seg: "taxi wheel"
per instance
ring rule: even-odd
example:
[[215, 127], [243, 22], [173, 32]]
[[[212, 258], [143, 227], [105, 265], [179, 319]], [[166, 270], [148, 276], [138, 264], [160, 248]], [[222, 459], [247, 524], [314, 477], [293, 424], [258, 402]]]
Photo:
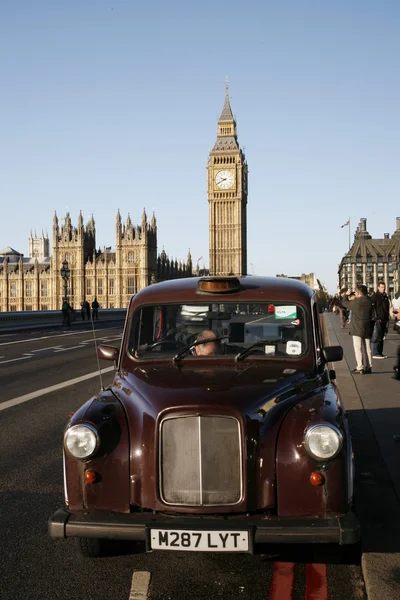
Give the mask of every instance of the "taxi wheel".
[[106, 555], [108, 550], [108, 541], [106, 540], [94, 538], [78, 538], [77, 542], [81, 553], [84, 557], [95, 558], [100, 557]]

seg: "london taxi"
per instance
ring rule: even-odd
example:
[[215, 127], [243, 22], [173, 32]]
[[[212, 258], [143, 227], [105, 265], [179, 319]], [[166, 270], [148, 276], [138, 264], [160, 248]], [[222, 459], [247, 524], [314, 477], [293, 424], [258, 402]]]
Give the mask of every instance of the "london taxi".
[[49, 534], [56, 538], [76, 537], [84, 555], [97, 556], [104, 552], [110, 540], [144, 540], [148, 551], [163, 550], [230, 552], [252, 552], [258, 543], [323, 543], [352, 544], [359, 540], [359, 525], [353, 510], [353, 458], [347, 418], [329, 363], [343, 359], [341, 346], [325, 346], [315, 293], [307, 285], [292, 279], [252, 277], [187, 278], [150, 285], [131, 299], [120, 349], [109, 346], [98, 346], [99, 358], [116, 362], [116, 372], [112, 385], [87, 401], [69, 420], [63, 438], [65, 505], [49, 518]]

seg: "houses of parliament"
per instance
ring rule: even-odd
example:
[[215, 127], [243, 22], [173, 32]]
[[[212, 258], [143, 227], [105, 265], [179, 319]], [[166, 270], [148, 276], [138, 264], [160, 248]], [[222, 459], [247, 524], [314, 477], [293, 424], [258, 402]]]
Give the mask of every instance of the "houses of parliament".
[[[92, 301], [95, 296], [102, 308], [122, 308], [127, 306], [131, 296], [150, 284], [161, 281], [203, 274], [197, 265], [194, 270], [190, 250], [185, 262], [170, 259], [164, 249], [157, 255], [157, 223], [154, 213], [150, 219], [144, 210], [139, 224], [134, 226], [129, 215], [124, 223], [118, 209], [115, 225], [115, 250], [108, 248], [96, 251], [96, 230], [93, 216], [86, 225], [80, 212], [75, 226], [69, 213], [60, 221], [55, 213], [53, 220], [51, 255], [49, 237], [43, 234], [39, 237], [31, 233], [29, 237], [29, 258], [9, 246], [0, 251], [0, 311], [56, 310], [61, 308], [64, 295], [64, 282], [60, 273], [63, 262], [67, 260], [70, 273], [67, 290], [68, 301], [75, 310], [85, 300]], [[209, 268], [205, 273], [213, 275], [247, 275], [247, 162], [238, 142], [236, 124], [230, 104], [227, 82], [225, 100], [218, 123], [217, 140], [210, 153], [207, 167], [208, 179], [209, 235]]]

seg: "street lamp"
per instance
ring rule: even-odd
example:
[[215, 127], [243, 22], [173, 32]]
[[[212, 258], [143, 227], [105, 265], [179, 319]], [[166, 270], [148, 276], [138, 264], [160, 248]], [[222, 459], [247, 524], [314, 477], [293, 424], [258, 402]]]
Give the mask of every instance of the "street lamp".
[[62, 264], [62, 266], [60, 270], [61, 277], [63, 278], [64, 282], [64, 297], [66, 301], [67, 299], [67, 294], [68, 282], [70, 275], [70, 271], [68, 263], [69, 262], [65, 259]]

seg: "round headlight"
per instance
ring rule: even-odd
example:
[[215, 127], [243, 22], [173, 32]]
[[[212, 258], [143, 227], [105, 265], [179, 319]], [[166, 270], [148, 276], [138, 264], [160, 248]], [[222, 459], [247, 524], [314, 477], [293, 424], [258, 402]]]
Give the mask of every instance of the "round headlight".
[[68, 429], [65, 434], [65, 446], [71, 455], [79, 459], [86, 459], [93, 455], [98, 446], [99, 440], [97, 430], [91, 424], [79, 424]]
[[327, 460], [336, 456], [341, 449], [343, 441], [343, 437], [340, 431], [334, 426], [328, 423], [318, 423], [320, 424], [315, 424], [308, 428], [305, 434], [305, 445], [306, 449], [311, 456], [319, 460]]

